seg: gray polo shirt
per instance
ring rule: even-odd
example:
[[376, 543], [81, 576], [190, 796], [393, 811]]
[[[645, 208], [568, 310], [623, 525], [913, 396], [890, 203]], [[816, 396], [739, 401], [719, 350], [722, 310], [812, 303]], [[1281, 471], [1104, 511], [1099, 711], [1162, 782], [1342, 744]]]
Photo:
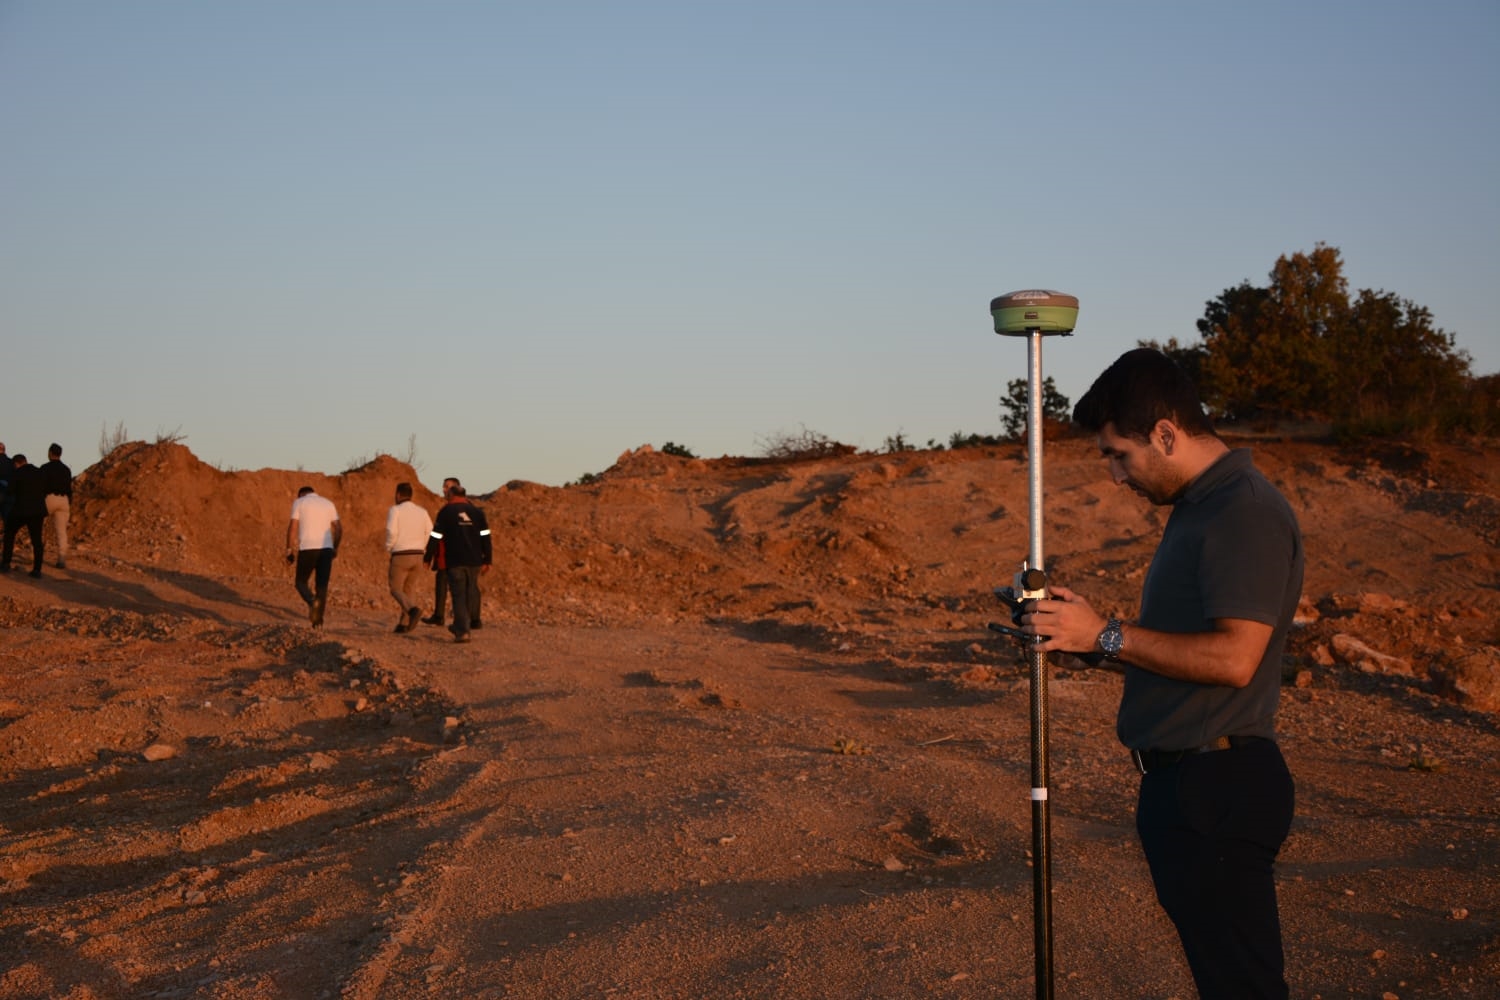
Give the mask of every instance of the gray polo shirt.
[[1282, 494], [1254, 467], [1249, 449], [1234, 449], [1203, 472], [1175, 504], [1143, 585], [1139, 625], [1172, 634], [1211, 631], [1215, 619], [1236, 618], [1272, 625], [1275, 630], [1251, 683], [1243, 689], [1175, 680], [1126, 664], [1122, 699], [1117, 720], [1117, 736], [1131, 749], [1179, 750], [1204, 745], [1223, 735], [1247, 735], [1274, 738], [1285, 640], [1301, 595], [1304, 565], [1302, 540], [1295, 516]]

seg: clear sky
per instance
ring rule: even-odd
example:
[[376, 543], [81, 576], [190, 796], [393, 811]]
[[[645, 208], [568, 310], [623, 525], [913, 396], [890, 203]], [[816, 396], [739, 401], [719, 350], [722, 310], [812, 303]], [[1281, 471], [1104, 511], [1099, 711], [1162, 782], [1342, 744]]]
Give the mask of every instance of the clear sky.
[[704, 457], [756, 454], [769, 438], [806, 429], [872, 451], [898, 432], [913, 442], [998, 431], [1005, 384], [1026, 375], [1026, 342], [992, 333], [989, 300], [1018, 288], [1059, 288], [1082, 301], [1076, 335], [1044, 341], [1043, 370], [1074, 401], [1105, 363], [1143, 338], [1194, 340], [1205, 302], [1244, 280], [1264, 285], [1277, 257], [1328, 244], [1341, 249], [1351, 290], [1381, 289], [1426, 306], [1486, 375], [1500, 368], [1500, 6], [1495, 0], [1093, 3], [795, 0], [457, 2], [453, 0], [0, 0], [0, 441], [35, 458], [55, 439], [77, 472], [98, 459], [101, 432], [124, 427], [134, 439], [177, 433], [200, 458], [227, 469], [283, 468], [336, 473], [381, 451], [404, 456], [413, 440], [424, 483], [455, 474], [480, 493], [520, 478], [556, 485], [608, 467], [624, 449], [675, 442]]

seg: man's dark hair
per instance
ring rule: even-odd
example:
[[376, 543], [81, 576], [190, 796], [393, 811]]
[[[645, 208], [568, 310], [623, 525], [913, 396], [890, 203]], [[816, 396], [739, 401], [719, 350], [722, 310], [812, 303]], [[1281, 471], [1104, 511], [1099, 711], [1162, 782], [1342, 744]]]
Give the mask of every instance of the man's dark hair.
[[1139, 348], [1124, 353], [1098, 377], [1073, 409], [1073, 422], [1089, 431], [1098, 432], [1111, 423], [1116, 433], [1137, 440], [1146, 441], [1159, 420], [1170, 419], [1190, 436], [1215, 435], [1212, 421], [1204, 410], [1195, 385], [1179, 365], [1159, 350]]
[[54, 458], [60, 458], [62, 454], [62, 447], [56, 443], [52, 443], [49, 448], [49, 457]]
[[451, 497], [466, 497], [466, 491], [464, 487], [456, 483], [451, 488], [449, 492]]
[[413, 488], [411, 484], [407, 482], [397, 483], [395, 490], [396, 497], [404, 499], [410, 499], [413, 495]]
[[303, 486], [298, 491], [297, 497], [300, 498], [315, 492], [312, 486]]

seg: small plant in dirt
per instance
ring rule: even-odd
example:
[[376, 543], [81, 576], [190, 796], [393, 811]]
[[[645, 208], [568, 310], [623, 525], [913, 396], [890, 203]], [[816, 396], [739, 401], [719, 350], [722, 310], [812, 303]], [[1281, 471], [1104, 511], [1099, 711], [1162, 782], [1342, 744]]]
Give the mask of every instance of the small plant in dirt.
[[854, 739], [846, 737], [840, 737], [835, 740], [830, 748], [833, 753], [841, 755], [869, 755], [872, 751]]
[[851, 446], [842, 444], [817, 431], [811, 430], [803, 426], [799, 433], [780, 431], [758, 440], [759, 453], [764, 458], [781, 461], [794, 461], [851, 454], [855, 449]]
[[112, 430], [106, 425], [102, 425], [99, 443], [100, 459], [106, 458], [118, 448], [129, 442], [129, 434], [123, 422], [119, 421]]
[[693, 459], [697, 457], [690, 449], [685, 446], [668, 441], [659, 449], [662, 454], [669, 455], [686, 459]]

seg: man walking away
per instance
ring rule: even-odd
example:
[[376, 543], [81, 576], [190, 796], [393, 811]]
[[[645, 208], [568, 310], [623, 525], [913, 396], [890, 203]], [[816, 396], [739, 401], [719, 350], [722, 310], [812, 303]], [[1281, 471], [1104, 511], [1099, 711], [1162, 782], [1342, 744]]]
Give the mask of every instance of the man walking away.
[[8, 454], [4, 443], [0, 443], [0, 527], [9, 520], [13, 502], [13, 496], [11, 490], [11, 482], [15, 468], [14, 463]]
[[[423, 620], [426, 624], [440, 626], [445, 623], [445, 612], [448, 601], [448, 581], [445, 564], [440, 550], [438, 555], [429, 562], [434, 574], [434, 610], [431, 616]], [[442, 491], [445, 504], [451, 495], [452, 488], [462, 485], [457, 478], [449, 477], [443, 480]]]
[[[333, 501], [317, 495], [310, 485], [299, 489], [298, 497], [292, 506], [287, 535], [287, 560], [295, 564], [295, 587], [308, 606], [311, 626], [320, 627], [323, 623], [332, 565], [342, 534], [342, 527]], [[309, 577], [313, 578], [316, 590], [310, 589], [308, 583]]]
[[65, 568], [68, 551], [68, 525], [72, 492], [72, 477], [70, 468], [61, 461], [62, 447], [54, 442], [49, 448], [49, 461], [41, 467], [45, 488], [45, 506], [46, 518], [52, 523], [58, 547], [57, 568]]
[[431, 563], [441, 555], [446, 562], [449, 588], [454, 610], [454, 621], [451, 629], [457, 642], [470, 642], [471, 607], [477, 607], [479, 574], [488, 570], [492, 562], [492, 543], [487, 520], [482, 510], [469, 502], [463, 486], [454, 486], [445, 505], [439, 512], [428, 542], [424, 561]]
[[419, 605], [408, 596], [410, 587], [423, 571], [424, 551], [433, 527], [432, 519], [426, 511], [412, 502], [413, 489], [410, 483], [402, 482], [395, 487], [395, 504], [389, 509], [386, 522], [386, 548], [390, 556], [389, 571], [390, 592], [401, 608], [401, 616], [395, 628], [395, 633], [404, 633], [412, 630], [421, 618]]
[[1294, 784], [1275, 738], [1284, 644], [1301, 594], [1305, 556], [1299, 527], [1287, 499], [1254, 467], [1249, 449], [1231, 449], [1218, 437], [1191, 381], [1176, 363], [1158, 351], [1138, 348], [1123, 355], [1098, 378], [1074, 409], [1074, 422], [1094, 432], [1113, 481], [1172, 511], [1144, 580], [1138, 619], [1130, 623], [1095, 611], [1081, 595], [1058, 585], [1021, 616], [1025, 633], [1045, 638], [1035, 649], [1101, 654], [1125, 674], [1116, 730], [1141, 775], [1135, 823], [1160, 903], [1175, 925], [1201, 998], [1288, 998], [1273, 866], [1294, 818]]
[[22, 526], [27, 528], [33, 552], [33, 567], [29, 575], [34, 578], [40, 578], [44, 552], [43, 529], [46, 514], [44, 481], [40, 469], [30, 465], [24, 453], [14, 457], [10, 485], [12, 508], [4, 527], [3, 547], [0, 551], [0, 572], [10, 572], [13, 556], [15, 538]]

